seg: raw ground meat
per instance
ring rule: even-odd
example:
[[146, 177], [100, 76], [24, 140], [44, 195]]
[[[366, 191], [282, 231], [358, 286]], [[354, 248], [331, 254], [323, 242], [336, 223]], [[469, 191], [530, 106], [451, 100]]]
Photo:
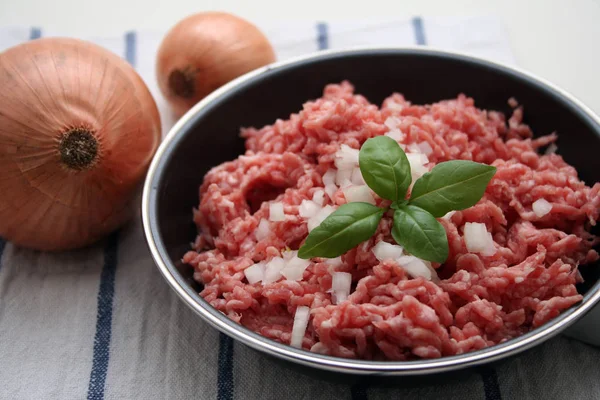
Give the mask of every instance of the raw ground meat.
[[[582, 279], [576, 267], [599, 259], [594, 247], [599, 240], [588, 232], [600, 215], [600, 183], [590, 188], [577, 178], [577, 171], [556, 154], [540, 155], [540, 148], [556, 141], [555, 134], [535, 139], [529, 127], [522, 123], [523, 111], [512, 98], [510, 103], [515, 109], [508, 122], [502, 113], [475, 108], [474, 100], [464, 95], [429, 105], [413, 105], [397, 93], [386, 99], [381, 107], [369, 103], [363, 96], [354, 94], [349, 82], [326, 86], [322, 98], [307, 102], [299, 113], [260, 129], [242, 128], [242, 137], [246, 139], [247, 153], [208, 172], [200, 189], [201, 202], [193, 217], [200, 231], [193, 249], [182, 258], [196, 269], [194, 277], [205, 286], [200, 294], [214, 307], [253, 331], [289, 345], [296, 307], [310, 307], [310, 320], [301, 346], [306, 350], [343, 357], [384, 360], [403, 360], [439, 357], [467, 352], [506, 341], [541, 325], [582, 299], [574, 286]], [[276, 282], [249, 284], [243, 271], [255, 263], [277, 257], [286, 249], [298, 249], [308, 234], [306, 219], [299, 216], [299, 205], [324, 186], [322, 175], [334, 165], [334, 155], [343, 143], [357, 150], [369, 138], [387, 133], [386, 119], [395, 117], [403, 145], [426, 142], [431, 148], [428, 167], [455, 158], [496, 165], [497, 171], [483, 197], [475, 206], [440, 219], [447, 232], [451, 255], [443, 265], [433, 264], [440, 279], [411, 278], [394, 260], [378, 261], [371, 250], [381, 240], [393, 243], [390, 233], [390, 215], [385, 215], [374, 237], [343, 255], [337, 265], [318, 258], [312, 259], [300, 282], [282, 279]], [[494, 240], [497, 251], [491, 257], [467, 252], [462, 230], [466, 222], [484, 223]], [[352, 273], [354, 289], [347, 300], [335, 306], [330, 292], [334, 270]], [[256, 230], [262, 218], [269, 222], [269, 201], [283, 202], [285, 221], [268, 223], [269, 229], [259, 241]], [[549, 213], [540, 218], [532, 210], [532, 203], [543, 198], [553, 206]], [[341, 189], [330, 197], [325, 195], [325, 204], [337, 206], [346, 202]], [[386, 202], [375, 196], [379, 206]]]

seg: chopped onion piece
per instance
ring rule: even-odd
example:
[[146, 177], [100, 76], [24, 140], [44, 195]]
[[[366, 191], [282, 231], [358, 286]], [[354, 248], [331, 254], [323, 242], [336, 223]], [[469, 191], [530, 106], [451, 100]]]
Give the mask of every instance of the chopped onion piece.
[[[418, 152], [414, 152], [412, 153], [407, 153], [406, 155], [411, 166], [416, 165], [424, 165], [430, 162], [428, 158], [425, 154]], [[412, 147], [415, 144], [411, 144]], [[410, 145], [409, 148], [410, 150]]]
[[312, 217], [318, 213], [321, 209], [322, 207], [313, 201], [309, 200], [303, 200], [300, 205], [299, 208], [299, 214], [301, 217], [306, 219]]
[[413, 168], [412, 166], [411, 169], [411, 173], [412, 181], [413, 183], [422, 176], [429, 171], [427, 168], [421, 165], [418, 165]]
[[323, 176], [322, 181], [323, 179], [323, 184], [326, 186], [330, 184], [334, 184], [335, 183], [336, 171], [335, 169], [331, 168], [326, 171], [326, 172]]
[[407, 148], [410, 152], [412, 154], [420, 154], [421, 152], [421, 150], [419, 146], [415, 143], [410, 143]]
[[337, 209], [331, 205], [327, 205], [321, 209], [315, 216], [310, 218], [307, 223], [307, 225], [309, 232], [321, 224], [322, 221], [324, 220], [332, 213]]
[[429, 161], [426, 155], [421, 153], [406, 153], [406, 155], [410, 165], [412, 178], [413, 183], [424, 174], [430, 170], [425, 166]]
[[406, 153], [407, 158], [411, 167], [411, 171], [414, 168], [423, 168], [423, 166], [429, 162], [428, 157], [425, 155], [421, 153]]
[[355, 167], [352, 172], [351, 179], [352, 184], [357, 185], [365, 185], [366, 183], [363, 178], [362, 173], [359, 167]]
[[288, 280], [297, 281], [302, 280], [303, 274], [306, 269], [310, 264], [310, 261], [297, 257], [297, 252], [295, 252], [294, 256], [287, 262], [285, 267], [281, 270], [281, 274]]
[[532, 204], [532, 208], [537, 217], [540, 218], [548, 214], [552, 209], [552, 204], [550, 203], [546, 200], [542, 198], [541, 198], [537, 200]]
[[388, 130], [392, 130], [396, 129], [401, 122], [397, 117], [389, 117], [384, 121], [384, 125], [390, 129]]
[[306, 329], [308, 325], [310, 312], [309, 308], [305, 306], [299, 306], [296, 310], [294, 317], [294, 321], [293, 325], [291, 338], [290, 345], [298, 348], [302, 348], [302, 342], [305, 335]]
[[295, 256], [297, 255], [298, 251], [292, 250], [288, 248], [288, 249], [283, 250], [281, 253], [282, 257], [286, 262], [290, 260]]
[[345, 272], [334, 272], [332, 275], [332, 289], [335, 296], [335, 304], [339, 304], [346, 300], [350, 292], [352, 280], [352, 274]]
[[398, 142], [402, 141], [404, 138], [404, 134], [398, 129], [394, 129], [384, 134], [387, 136]]
[[317, 189], [313, 194], [312, 201], [316, 203], [317, 205], [322, 206], [324, 205], [325, 199], [324, 197], [325, 193], [323, 189]]
[[269, 221], [263, 218], [264, 219], [261, 219], [255, 232], [255, 237], [256, 235], [257, 240], [262, 240], [269, 236], [270, 232], [271, 233]]
[[495, 246], [494, 243], [491, 233], [488, 233], [489, 237], [486, 248], [483, 252], [479, 253], [482, 254], [484, 256], [493, 256], [496, 252], [497, 251]]
[[274, 202], [269, 204], [269, 220], [272, 221], [284, 221], [285, 219], [284, 207], [282, 202]]
[[485, 256], [492, 256], [496, 251], [491, 233], [487, 231], [486, 225], [482, 223], [471, 223], [467, 222], [464, 227], [464, 240], [468, 251], [472, 253], [479, 253]]
[[397, 103], [393, 101], [390, 101], [386, 103], [386, 106], [389, 110], [398, 112], [402, 111], [405, 107], [405, 105], [403, 104]]
[[272, 283], [278, 281], [281, 277], [281, 270], [287, 265], [284, 259], [280, 257], [275, 257], [269, 261], [266, 265], [265, 272], [263, 280], [263, 284]]
[[347, 202], [364, 202], [369, 203], [375, 205], [375, 200], [371, 192], [370, 188], [366, 185], [362, 185], [358, 186], [350, 186], [343, 189], [343, 192]]
[[488, 232], [485, 224], [481, 223], [476, 223], [466, 222], [464, 228], [464, 238], [467, 249], [470, 252], [480, 252], [484, 250], [487, 246], [487, 236]]
[[352, 148], [345, 144], [342, 144], [339, 150], [335, 153], [334, 158], [334, 162], [338, 170], [343, 169], [351, 169], [358, 165], [359, 159], [359, 150]]
[[351, 185], [352, 184], [351, 180], [352, 174], [354, 168], [353, 167], [349, 169], [339, 169], [336, 174], [335, 183], [337, 186], [342, 187], [346, 187]]
[[421, 152], [427, 156], [433, 153], [433, 149], [430, 144], [426, 141], [424, 141], [417, 144]]
[[343, 264], [341, 257], [342, 256], [337, 256], [339, 257], [328, 259], [327, 258], [325, 262], [327, 265], [334, 266], [338, 266]]
[[443, 216], [442, 215], [442, 219], [448, 220], [452, 218], [451, 217], [457, 212], [453, 210], [451, 211], [450, 211]]
[[327, 185], [326, 185], [324, 190], [327, 194], [331, 200], [333, 198], [338, 189], [338, 187], [334, 184], [329, 184]]
[[374, 246], [372, 250], [376, 258], [381, 262], [387, 259], [395, 260], [401, 257], [403, 253], [403, 247], [393, 244], [388, 243], [384, 241], [380, 241]]
[[555, 154], [557, 152], [558, 148], [556, 144], [555, 143], [551, 143], [547, 148], [545, 152], [545, 155]]
[[259, 282], [264, 279], [265, 271], [265, 263], [257, 263], [245, 268], [244, 273], [249, 284], [253, 284]]
[[419, 258], [412, 256], [401, 256], [397, 261], [400, 266], [413, 278], [422, 277], [428, 280], [436, 280], [438, 279], [436, 271], [433, 268], [430, 263]]

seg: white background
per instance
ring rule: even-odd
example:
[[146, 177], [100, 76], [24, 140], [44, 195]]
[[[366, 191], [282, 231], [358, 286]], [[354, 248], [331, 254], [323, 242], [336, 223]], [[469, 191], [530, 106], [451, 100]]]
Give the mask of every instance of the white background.
[[191, 13], [204, 10], [222, 10], [232, 12], [253, 21], [262, 21], [266, 19], [291, 20], [319, 20], [360, 19], [365, 17], [406, 16], [497, 15], [505, 25], [518, 65], [547, 79], [571, 92], [600, 114], [600, 80], [597, 75], [600, 70], [600, 0], [575, 0], [570, 2], [555, 0], [334, 0], [302, 0], [298, 1], [278, 0], [42, 0], [0, 0], [0, 26], [34, 25], [49, 29], [69, 32], [73, 35], [111, 35], [137, 29], [155, 29], [166, 30], [180, 19]]

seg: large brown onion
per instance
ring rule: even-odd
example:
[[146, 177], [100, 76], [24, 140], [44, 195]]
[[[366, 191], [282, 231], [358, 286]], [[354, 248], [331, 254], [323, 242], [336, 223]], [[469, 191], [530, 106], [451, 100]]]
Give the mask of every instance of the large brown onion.
[[49, 38], [31, 41], [12, 48], [0, 54], [0, 170], [0, 235], [16, 244], [43, 250], [71, 249], [92, 243], [119, 227], [131, 216], [134, 209], [132, 198], [160, 140], [160, 119], [156, 105], [145, 84], [129, 64], [113, 53], [87, 42], [62, 38]]
[[219, 12], [205, 12], [188, 17], [176, 24], [165, 37], [158, 51], [157, 68], [157, 76], [160, 89], [171, 105], [176, 115], [180, 116], [204, 97], [222, 85], [243, 74], [275, 61], [275, 54], [270, 43], [257, 27], [245, 20], [230, 14]]

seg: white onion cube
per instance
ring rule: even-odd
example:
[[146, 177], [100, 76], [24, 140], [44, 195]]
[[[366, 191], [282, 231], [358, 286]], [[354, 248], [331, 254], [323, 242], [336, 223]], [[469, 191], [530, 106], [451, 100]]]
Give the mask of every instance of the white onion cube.
[[313, 194], [312, 201], [316, 203], [317, 205], [322, 206], [324, 205], [325, 200], [324, 195], [325, 197], [325, 193], [323, 189], [317, 189]]
[[433, 153], [433, 149], [430, 144], [426, 141], [424, 141], [417, 144], [421, 152], [427, 156]]
[[338, 304], [346, 300], [350, 293], [352, 280], [352, 274], [345, 272], [334, 272], [332, 275], [332, 290], [335, 296], [335, 304]]
[[310, 264], [309, 260], [302, 259], [296, 256], [287, 261], [286, 266], [281, 270], [281, 274], [288, 280], [298, 281], [302, 280], [303, 274], [306, 269]]
[[353, 168], [349, 168], [351, 169], [339, 169], [336, 174], [335, 183], [338, 186], [343, 188], [344, 187], [349, 186], [352, 184], [351, 180], [352, 176]]
[[334, 158], [334, 162], [338, 170], [343, 169], [351, 169], [358, 165], [359, 159], [359, 150], [351, 148], [348, 145], [342, 144], [339, 150], [335, 153]]
[[335, 183], [336, 171], [335, 169], [331, 168], [327, 170], [322, 179], [325, 186], [330, 184], [334, 184]]
[[389, 137], [398, 142], [402, 142], [400, 141], [404, 140], [404, 134], [398, 129], [393, 129], [386, 133], [385, 132], [385, 136]]
[[336, 208], [332, 207], [334, 206], [326, 205], [328, 206], [323, 207], [315, 216], [310, 218], [307, 223], [307, 225], [309, 232], [321, 224], [321, 222], [325, 220], [330, 214], [334, 212]]
[[281, 270], [285, 267], [286, 263], [284, 259], [280, 257], [275, 257], [269, 261], [266, 265], [263, 281], [264, 284], [272, 283], [278, 281], [281, 277]]
[[245, 269], [244, 273], [249, 284], [253, 284], [259, 282], [264, 279], [265, 269], [265, 263], [256, 263]]
[[419, 153], [406, 153], [406, 155], [410, 165], [413, 182], [430, 170], [425, 166], [429, 161], [426, 155]]
[[310, 313], [310, 309], [305, 306], [299, 306], [296, 310], [294, 317], [294, 321], [293, 325], [291, 338], [290, 345], [294, 347], [301, 348], [303, 339], [308, 325]]
[[333, 267], [338, 266], [343, 264], [341, 257], [342, 256], [337, 256], [339, 257], [328, 259], [326, 259], [325, 263], [328, 265]]
[[443, 216], [442, 215], [442, 219], [449, 220], [453, 217], [452, 216], [457, 212], [453, 210], [448, 212]]
[[322, 207], [313, 201], [309, 200], [303, 200], [300, 205], [299, 208], [299, 214], [301, 217], [306, 219], [314, 216], [320, 211]]
[[541, 198], [537, 200], [532, 204], [533, 213], [534, 212], [538, 218], [540, 218], [548, 214], [552, 209], [552, 204], [546, 200], [542, 198]]
[[359, 167], [355, 167], [352, 172], [351, 179], [352, 184], [357, 185], [365, 185], [366, 183], [363, 178], [362, 173]]
[[333, 198], [338, 189], [338, 187], [334, 184], [327, 184], [324, 190], [327, 195], [328, 195], [330, 199], [334, 199]]
[[359, 186], [350, 186], [342, 189], [347, 202], [365, 202], [374, 205], [376, 204], [375, 200], [371, 192], [370, 188], [366, 185], [361, 185]]
[[493, 255], [496, 251], [491, 233], [487, 231], [486, 225], [482, 223], [474, 223], [466, 222], [464, 228], [464, 240], [468, 251], [472, 253], [479, 253], [486, 256]]
[[407, 274], [414, 278], [421, 277], [428, 280], [437, 279], [437, 274], [429, 262], [423, 260], [419, 258], [412, 256], [401, 256], [397, 261], [400, 266], [405, 270]]
[[270, 232], [271, 232], [270, 227], [269, 221], [263, 218], [264, 219], [261, 219], [255, 232], [255, 237], [256, 235], [257, 240], [262, 240], [269, 236]]
[[384, 125], [390, 130], [396, 129], [399, 125], [402, 122], [396, 117], [389, 117], [384, 121]]
[[387, 259], [395, 260], [401, 257], [403, 253], [403, 248], [398, 245], [388, 243], [384, 241], [380, 241], [374, 246], [372, 250], [376, 258], [381, 262]]
[[274, 202], [269, 204], [269, 220], [272, 221], [276, 222], [285, 220], [284, 206], [282, 202]]

